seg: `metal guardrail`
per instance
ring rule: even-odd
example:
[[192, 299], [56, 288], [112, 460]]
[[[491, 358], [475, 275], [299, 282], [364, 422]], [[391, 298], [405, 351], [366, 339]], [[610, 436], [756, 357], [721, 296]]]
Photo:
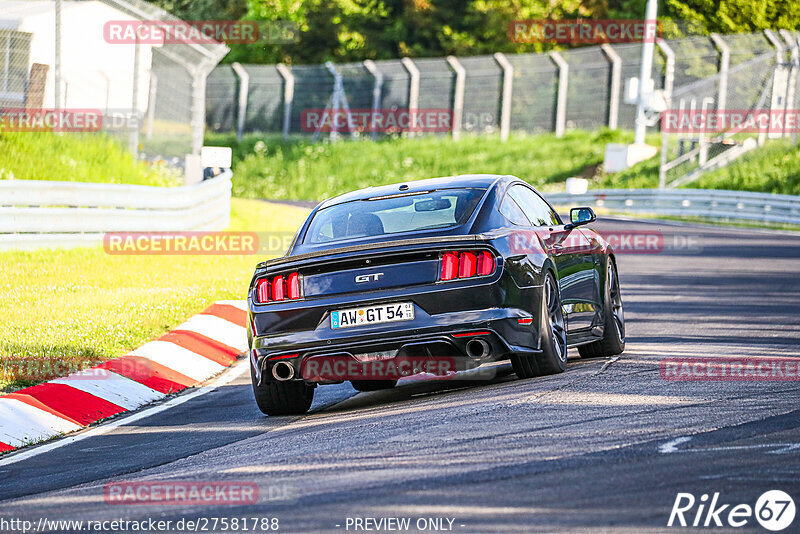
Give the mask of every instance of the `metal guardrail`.
[[214, 178], [194, 185], [169, 188], [148, 186], [18, 180], [0, 181], [0, 250], [84, 246], [102, 243], [104, 232], [136, 232], [222, 230], [229, 224], [232, 172], [228, 170]]
[[558, 206], [584, 206], [600, 207], [615, 211], [661, 215], [696, 216], [714, 219], [744, 220], [779, 223], [798, 223], [800, 219], [800, 196], [723, 190], [683, 189], [605, 189], [601, 190], [591, 190], [583, 194], [556, 193], [544, 195], [552, 204]]

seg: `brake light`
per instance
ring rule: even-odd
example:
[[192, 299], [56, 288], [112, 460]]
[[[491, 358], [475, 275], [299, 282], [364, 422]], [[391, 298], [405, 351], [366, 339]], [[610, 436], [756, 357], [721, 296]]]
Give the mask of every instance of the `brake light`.
[[274, 301], [280, 301], [284, 300], [285, 296], [285, 282], [282, 276], [277, 276], [273, 278], [271, 285], [272, 293], [272, 297]]
[[299, 274], [295, 272], [288, 275], [287, 280], [287, 295], [289, 299], [296, 299], [300, 298], [300, 293]]
[[494, 257], [488, 252], [484, 251], [479, 253], [477, 261], [477, 276], [484, 276], [492, 274], [494, 270]]
[[459, 257], [459, 278], [468, 278], [476, 275], [477, 259], [476, 254], [469, 252], [462, 252]]
[[445, 281], [456, 278], [458, 271], [458, 255], [453, 252], [448, 252], [443, 255], [442, 261], [441, 280]]
[[263, 303], [270, 301], [270, 283], [268, 279], [264, 278], [258, 281], [257, 286], [257, 296], [258, 302]]
[[465, 251], [463, 252], [447, 252], [442, 255], [442, 260], [440, 280], [447, 281], [459, 278], [468, 278], [476, 276], [487, 276], [492, 274], [495, 269], [495, 257], [491, 252], [485, 251]]
[[258, 280], [256, 287], [256, 295], [258, 303], [279, 302], [288, 299], [301, 299], [300, 277], [298, 273], [294, 272], [285, 277], [283, 275], [279, 275], [269, 278], [263, 278]]

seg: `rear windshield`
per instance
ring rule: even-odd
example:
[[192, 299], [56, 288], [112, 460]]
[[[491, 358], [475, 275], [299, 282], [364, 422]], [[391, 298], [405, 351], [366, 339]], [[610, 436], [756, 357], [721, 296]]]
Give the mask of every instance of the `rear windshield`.
[[468, 220], [486, 189], [476, 188], [465, 188], [463, 189], [445, 189], [419, 193], [352, 201], [321, 209], [313, 218], [303, 242], [309, 244], [313, 244], [364, 237], [370, 237], [424, 230], [444, 228], [462, 224]]

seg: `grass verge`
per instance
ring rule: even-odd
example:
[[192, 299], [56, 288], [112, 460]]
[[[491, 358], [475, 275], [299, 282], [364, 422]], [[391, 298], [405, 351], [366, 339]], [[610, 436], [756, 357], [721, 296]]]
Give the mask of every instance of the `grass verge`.
[[[256, 255], [181, 256], [109, 255], [100, 247], [72, 249], [0, 252], [0, 269], [5, 274], [0, 283], [0, 317], [4, 318], [0, 335], [0, 390], [7, 392], [42, 380], [18, 380], [18, 361], [32, 362], [46, 370], [49, 362], [77, 369], [122, 355], [158, 336], [219, 299], [243, 299], [255, 265], [266, 258]], [[294, 232], [307, 215], [307, 209], [253, 200], [232, 199], [231, 230]]]
[[530, 136], [514, 135], [506, 142], [501, 142], [497, 136], [466, 136], [457, 142], [447, 137], [428, 136], [420, 139], [396, 138], [374, 142], [367, 140], [310, 143], [306, 138], [286, 141], [274, 136], [247, 135], [238, 143], [234, 135], [208, 135], [205, 144], [233, 147], [234, 159], [233, 193], [239, 197], [300, 200], [319, 200], [365, 187], [433, 177], [471, 173], [514, 174], [540, 187], [563, 182], [566, 178], [587, 173], [591, 176], [602, 162], [606, 142], [631, 142], [632, 133], [607, 130], [592, 132], [573, 130], [560, 139], [551, 134]]
[[59, 134], [44, 132], [0, 132], [0, 179], [94, 182], [159, 186], [171, 186], [180, 184], [182, 179], [178, 173], [163, 164], [146, 163], [136, 159], [113, 138], [100, 134]]

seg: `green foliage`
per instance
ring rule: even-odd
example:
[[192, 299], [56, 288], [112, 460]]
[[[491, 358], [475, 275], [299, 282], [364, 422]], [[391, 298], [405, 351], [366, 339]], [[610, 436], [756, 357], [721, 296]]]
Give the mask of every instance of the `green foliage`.
[[[497, 52], [536, 52], [552, 48], [550, 44], [513, 43], [508, 35], [509, 23], [515, 20], [534, 19], [639, 19], [644, 15], [645, 0], [566, 0], [558, 3], [545, 0], [518, 0], [511, 2], [496, 0], [300, 0], [247, 0], [247, 20], [291, 20], [300, 26], [299, 42], [291, 44], [232, 44], [227, 61], [259, 63], [313, 63], [329, 60], [347, 61], [394, 58], [404, 55], [414, 57], [487, 54]], [[664, 0], [659, 7], [659, 16], [668, 37], [696, 34], [750, 32], [768, 28], [800, 29], [800, 4], [794, 0], [769, 0], [762, 2], [747, 0]]]

